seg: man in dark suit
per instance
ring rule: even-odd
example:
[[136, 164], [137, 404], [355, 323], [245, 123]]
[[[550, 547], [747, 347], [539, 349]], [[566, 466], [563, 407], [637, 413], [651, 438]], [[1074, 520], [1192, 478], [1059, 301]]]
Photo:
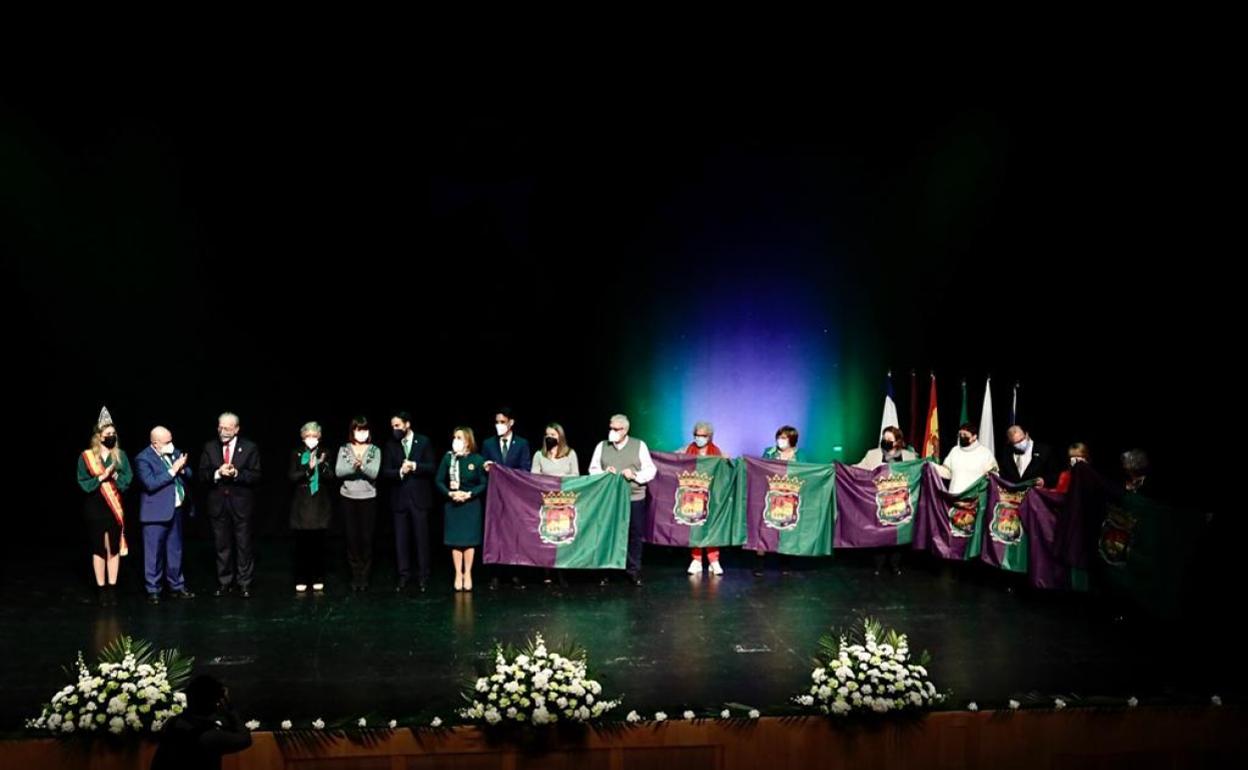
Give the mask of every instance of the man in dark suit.
[[390, 498], [391, 508], [394, 515], [398, 578], [396, 591], [404, 591], [411, 579], [410, 548], [414, 537], [417, 556], [416, 574], [420, 591], [427, 590], [431, 561], [429, 526], [429, 515], [433, 504], [432, 481], [436, 468], [432, 446], [428, 437], [412, 432], [410, 415], [406, 412], [398, 412], [390, 420], [393, 436], [383, 451], [382, 476], [391, 483]]
[[256, 488], [261, 478], [260, 455], [256, 444], [240, 436], [240, 424], [237, 415], [227, 412], [218, 417], [218, 439], [206, 444], [201, 458], [200, 483], [208, 487], [206, 506], [215, 541], [218, 585], [214, 595], [224, 596], [237, 588], [242, 598], [251, 598], [250, 588], [254, 575], [253, 526]]
[[1047, 445], [1035, 442], [1021, 426], [1013, 425], [1007, 429], [1007, 447], [998, 458], [999, 474], [1006, 482], [1019, 483], [1036, 479], [1038, 487], [1056, 487], [1058, 477], [1067, 461], [1064, 455], [1059, 456]]
[[182, 519], [184, 512], [191, 507], [189, 486], [192, 475], [188, 455], [175, 449], [170, 431], [160, 425], [150, 431], [150, 445], [136, 456], [137, 477], [142, 488], [140, 514], [144, 544], [145, 584], [149, 603], [159, 603], [162, 589], [167, 582], [171, 597], [182, 599], [194, 598], [186, 586], [182, 569]]
[[481, 454], [485, 460], [484, 467], [488, 473], [491, 466], [497, 464], [527, 472], [531, 470], [532, 457], [529, 443], [523, 438], [514, 435], [514, 426], [515, 422], [510, 408], [502, 408], [495, 415], [495, 424], [496, 436], [487, 438], [483, 443]]
[[[488, 474], [494, 464], [527, 472], [531, 472], [532, 456], [530, 446], [526, 440], [513, 434], [515, 422], [511, 409], [503, 406], [494, 416], [496, 436], [484, 440], [481, 453], [485, 461], [483, 466]], [[510, 581], [517, 587], [524, 587], [516, 568], [510, 568], [500, 565], [493, 569], [494, 573], [489, 584], [490, 590], [496, 590], [499, 586], [501, 573], [511, 572]]]

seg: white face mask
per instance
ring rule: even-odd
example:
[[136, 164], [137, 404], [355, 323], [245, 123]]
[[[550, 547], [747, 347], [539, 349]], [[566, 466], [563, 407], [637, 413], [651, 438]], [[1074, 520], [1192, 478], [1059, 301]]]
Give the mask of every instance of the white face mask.
[[704, 448], [708, 445], [709, 441], [709, 437], [701, 436], [695, 436], [693, 440], [695, 445], [700, 448]]
[[369, 431], [355, 431], [353, 435], [356, 442], [359, 443], [365, 443], [369, 441], [370, 433]]
[[462, 454], [465, 449], [465, 441], [460, 438], [454, 438], [452, 444], [453, 452], [456, 454]]
[[174, 444], [171, 442], [164, 445], [160, 448], [160, 454], [165, 455], [172, 455], [175, 453], [175, 449]]
[[495, 427], [497, 433], [500, 437], [508, 433], [510, 429], [510, 425], [505, 423], [501, 424], [496, 423]]
[[303, 440], [305, 444], [309, 450], [315, 449], [319, 444], [319, 439], [315, 437], [308, 437]]
[[782, 451], [789, 449], [789, 440], [785, 437], [781, 437], [777, 439], [776, 445], [778, 449]]
[[1085, 461], [1085, 458], [1077, 456], [1073, 456], [1069, 458], [1071, 467], [1073, 467], [1079, 463]]
[[610, 443], [615, 444], [619, 443], [623, 437], [623, 432], [619, 430], [611, 429], [609, 433], [608, 439]]

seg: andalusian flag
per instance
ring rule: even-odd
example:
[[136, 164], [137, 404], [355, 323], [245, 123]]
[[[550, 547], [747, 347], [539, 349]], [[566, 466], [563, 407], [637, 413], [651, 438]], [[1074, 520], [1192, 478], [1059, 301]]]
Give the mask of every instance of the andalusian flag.
[[485, 512], [484, 562], [557, 568], [602, 569], [624, 569], [627, 555], [629, 512], [629, 484], [617, 474], [565, 477], [532, 474], [495, 464], [490, 473]]
[[746, 548], [799, 556], [825, 556], [832, 553], [834, 466], [830, 464], [801, 463], [745, 457], [739, 460], [736, 478], [736, 505], [743, 510], [747, 528]]
[[649, 453], [659, 473], [647, 486], [647, 542], [655, 545], [698, 547], [740, 546], [747, 540], [744, 515], [734, 504], [734, 466], [731, 460], [724, 457], [656, 452]]

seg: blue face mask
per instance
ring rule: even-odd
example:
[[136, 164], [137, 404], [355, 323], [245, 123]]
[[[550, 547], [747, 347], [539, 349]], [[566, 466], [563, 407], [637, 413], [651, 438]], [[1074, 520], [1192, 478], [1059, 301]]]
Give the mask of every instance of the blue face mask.
[[1030, 446], [1031, 442], [1028, 438], [1022, 441], [1013, 444], [1013, 451], [1017, 454], [1022, 454], [1026, 452]]

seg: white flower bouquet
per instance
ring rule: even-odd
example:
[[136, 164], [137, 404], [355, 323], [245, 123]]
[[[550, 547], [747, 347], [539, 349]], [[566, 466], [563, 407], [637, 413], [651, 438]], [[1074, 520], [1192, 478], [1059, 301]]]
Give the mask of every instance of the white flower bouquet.
[[945, 699], [930, 680], [926, 667], [930, 657], [924, 652], [912, 663], [907, 637], [866, 617], [860, 630], [821, 637], [809, 689], [793, 697], [793, 701], [805, 709], [828, 715], [845, 716], [855, 713], [880, 714], [928, 709]]
[[[193, 659], [181, 656], [176, 649], [156, 652], [151, 643], [122, 635], [101, 651], [95, 666], [87, 666], [80, 651], [76, 662], [76, 682], [58, 690], [42, 708], [40, 716], [26, 721], [28, 729], [65, 736], [77, 734], [107, 734], [115, 736], [159, 732], [168, 719], [181, 713], [186, 705], [185, 695], [180, 691], [189, 679]], [[75, 672], [67, 669], [67, 675], [74, 676]]]
[[604, 699], [601, 684], [588, 677], [587, 654], [583, 649], [573, 648], [558, 652], [548, 650], [542, 636], [538, 634], [521, 650], [496, 646], [493, 672], [474, 680], [463, 696], [471, 704], [458, 712], [463, 719], [492, 726], [500, 723], [546, 725], [561, 722], [586, 723], [598, 720], [619, 705], [619, 700]]

